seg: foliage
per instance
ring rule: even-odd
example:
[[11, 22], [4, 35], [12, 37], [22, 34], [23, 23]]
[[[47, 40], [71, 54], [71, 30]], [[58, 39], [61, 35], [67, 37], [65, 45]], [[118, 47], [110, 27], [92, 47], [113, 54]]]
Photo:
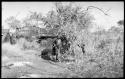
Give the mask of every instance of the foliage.
[[[94, 20], [93, 15], [92, 17], [88, 11], [83, 11], [81, 7], [79, 6], [73, 7], [73, 3], [69, 3], [68, 5], [64, 5], [61, 3], [57, 3], [59, 2], [55, 3], [56, 10], [53, 10], [49, 11], [46, 17], [43, 17], [42, 21], [43, 21], [46, 26], [47, 30], [48, 28], [49, 33], [60, 36], [65, 35], [66, 35], [66, 37], [71, 44], [71, 48], [70, 48], [69, 52], [67, 52], [67, 54], [69, 53], [70, 55], [71, 53], [76, 55], [77, 54], [79, 56], [83, 56], [77, 52], [70, 52], [71, 51], [75, 51], [74, 48], [76, 48], [77, 44], [80, 44], [77, 42], [82, 41], [81, 38], [79, 38], [80, 33], [82, 33], [82, 30], [88, 30], [88, 27], [89, 29], [92, 25], [92, 21]], [[81, 49], [80, 47], [79, 49]]]
[[[123, 77], [123, 55], [124, 51], [123, 47], [124, 47], [123, 43], [124, 43], [123, 37], [124, 33], [123, 27], [117, 26], [119, 27], [111, 27], [108, 31], [104, 30], [99, 30], [96, 32], [92, 33], [87, 29], [92, 27], [92, 22], [94, 19], [87, 10], [82, 10], [82, 8], [78, 6], [75, 7], [74, 8], [72, 3], [69, 4], [64, 6], [62, 3], [55, 3], [56, 9], [57, 10], [52, 10], [48, 12], [47, 16], [45, 16], [43, 17], [41, 13], [33, 12], [30, 13], [32, 14], [28, 16], [30, 17], [25, 18], [24, 23], [25, 25], [23, 26], [29, 28], [30, 32], [25, 32], [21, 31], [17, 33], [18, 35], [18, 33], [25, 36], [29, 36], [34, 34], [34, 36], [39, 35], [39, 36], [43, 34], [40, 33], [45, 33], [49, 35], [55, 36], [56, 35], [60, 36], [65, 35], [71, 45], [70, 48], [64, 56], [64, 57], [68, 57], [67, 58], [71, 56], [75, 59], [75, 62], [68, 64], [67, 67], [70, 70], [76, 73], [77, 73], [83, 77], [102, 77], [100, 78], [107, 77], [113, 78], [116, 77]], [[39, 48], [39, 46], [35, 41], [35, 40], [32, 42], [30, 42], [24, 39], [20, 39], [18, 42], [22, 47], [28, 49]], [[19, 27], [20, 22], [13, 17], [12, 16], [9, 20], [8, 18], [8, 24], [13, 27], [15, 28]], [[48, 39], [41, 42], [41, 47], [51, 47], [52, 43], [52, 39]], [[43, 21], [46, 27], [45, 29], [41, 29], [37, 27], [39, 21]], [[83, 53], [81, 47], [79, 47], [83, 44], [85, 44], [85, 53]], [[121, 19], [118, 23], [120, 25], [124, 25], [124, 23]], [[36, 21], [35, 24], [32, 24], [33, 19], [34, 20]], [[39, 31], [38, 33], [38, 29], [40, 29]], [[21, 28], [22, 30], [24, 29], [22, 28]]]
[[30, 12], [29, 16], [28, 16], [23, 20], [24, 26], [38, 26], [38, 22], [41, 21], [42, 17], [42, 14], [40, 13], [34, 12]]
[[[85, 48], [86, 51], [84, 55], [83, 56], [82, 61], [81, 59], [77, 60], [77, 62], [72, 65], [71, 63], [71, 67], [69, 64], [69, 69], [74, 69], [74, 72], [81, 74], [84, 77], [90, 77], [88, 78], [93, 77], [91, 78], [95, 77], [99, 77], [103, 78], [104, 77], [111, 78], [122, 77], [123, 75], [123, 51], [124, 53], [123, 44], [123, 33], [119, 32], [115, 33], [115, 31], [110, 32], [110, 29], [109, 31], [105, 31], [104, 33], [104, 31], [100, 32], [100, 31], [95, 33], [89, 34], [91, 35], [87, 34], [87, 35], [90, 41], [84, 41], [86, 42], [85, 45], [86, 45]], [[93, 51], [92, 49], [93, 47]], [[77, 52], [79, 52], [78, 50]]]
[[6, 23], [8, 24], [10, 28], [15, 29], [19, 29], [21, 26], [21, 22], [17, 19], [15, 18], [17, 17], [12, 16], [6, 19]]
[[83, 29], [88, 28], [90, 25], [92, 20], [93, 20], [92, 16], [90, 16], [89, 12], [84, 12], [84, 14], [81, 10], [81, 7], [73, 7], [71, 2], [70, 4], [65, 6], [61, 3], [55, 3], [56, 9], [56, 11], [53, 10], [48, 12], [47, 17], [44, 17], [43, 20], [45, 24], [47, 27], [48, 28], [54, 28], [52, 29], [57, 28], [58, 30], [58, 34], [56, 35], [62, 34], [66, 34], [68, 38], [68, 35], [70, 39], [70, 35], [72, 38], [75, 37], [70, 34], [72, 34], [72, 32], [74, 36], [75, 35], [74, 33], [76, 32], [74, 31], [79, 31]]
[[124, 25], [124, 20], [120, 20], [116, 23], [119, 25]]

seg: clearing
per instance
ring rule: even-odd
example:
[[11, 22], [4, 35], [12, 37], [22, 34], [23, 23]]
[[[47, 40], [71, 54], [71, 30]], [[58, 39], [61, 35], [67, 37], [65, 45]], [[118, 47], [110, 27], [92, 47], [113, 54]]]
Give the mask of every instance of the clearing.
[[62, 78], [75, 77], [78, 75], [70, 71], [66, 68], [66, 63], [62, 64], [64, 63], [56, 63], [49, 61], [43, 59], [38, 56], [39, 53], [40, 55], [40, 51], [30, 50], [21, 50], [21, 48], [17, 45], [10, 45], [9, 43], [6, 43], [2, 44], [2, 78], [53, 78], [51, 77], [58, 78]]

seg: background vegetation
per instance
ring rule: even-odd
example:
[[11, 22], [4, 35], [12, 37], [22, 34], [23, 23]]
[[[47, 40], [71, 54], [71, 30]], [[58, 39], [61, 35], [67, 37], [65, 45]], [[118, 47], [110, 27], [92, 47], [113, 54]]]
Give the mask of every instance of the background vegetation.
[[[47, 16], [42, 16], [42, 14], [41, 13], [33, 12], [29, 12], [32, 14], [28, 16], [22, 21], [17, 20], [15, 17], [9, 17], [6, 21], [11, 28], [16, 29], [16, 34], [19, 33], [21, 34], [19, 35], [36, 36], [41, 35], [42, 33], [50, 35], [50, 34], [55, 35], [61, 36], [62, 35], [66, 35], [66, 37], [70, 43], [71, 44], [70, 48], [65, 55], [61, 55], [64, 56], [68, 57], [67, 58], [75, 60], [76, 61], [70, 62], [69, 63], [68, 65], [67, 63], [67, 68], [81, 76], [78, 77], [103, 77], [101, 78], [107, 77], [114, 78], [119, 77], [123, 77], [123, 51], [124, 53], [123, 45], [124, 41], [123, 40], [124, 31], [123, 28], [124, 24], [124, 20], [120, 20], [118, 23], [118, 27], [113, 27], [108, 30], [109, 31], [104, 30], [100, 30], [95, 32], [91, 32], [90, 33], [89, 28], [92, 28], [93, 24], [94, 17], [92, 16], [88, 10], [89, 9], [84, 10], [79, 6], [75, 6], [75, 8], [71, 2], [69, 5], [64, 5], [61, 3], [55, 3], [54, 5], [56, 6], [56, 10], [52, 10], [48, 12]], [[20, 45], [22, 44], [22, 47], [28, 49], [28, 48], [32, 49], [34, 48], [38, 50], [45, 46], [47, 47], [51, 45], [48, 43], [52, 41], [50, 39], [49, 42], [46, 42], [46, 40], [42, 41], [42, 45], [40, 45], [35, 41], [38, 39], [34, 38], [29, 38], [34, 40], [30, 41], [26, 41], [28, 40], [21, 41]], [[39, 30], [37, 29], [41, 29], [38, 24], [39, 22], [43, 22], [46, 27], [44, 30]], [[24, 31], [20, 33], [20, 30], [24, 27], [29, 27], [27, 34], [24, 34]], [[84, 47], [85, 53], [82, 52], [82, 48], [80, 47], [83, 44], [86, 46]], [[36, 26], [33, 28], [31, 27]], [[25, 38], [27, 37], [25, 36], [24, 36]], [[23, 42], [24, 42], [26, 43], [22, 43]]]

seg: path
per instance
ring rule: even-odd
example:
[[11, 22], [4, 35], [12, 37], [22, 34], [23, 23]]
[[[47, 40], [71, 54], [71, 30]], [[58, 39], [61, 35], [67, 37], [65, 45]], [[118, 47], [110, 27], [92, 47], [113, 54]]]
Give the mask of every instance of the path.
[[[10, 45], [11, 46], [7, 45], [3, 45], [5, 46], [2, 46], [2, 78], [43, 78], [48, 77], [46, 78], [50, 77], [53, 78], [51, 77], [58, 78], [63, 78], [72, 77], [76, 75], [76, 74], [73, 73], [67, 69], [66, 68], [65, 66], [60, 63], [53, 63], [40, 58], [36, 54], [40, 52], [38, 51], [29, 50], [27, 51], [23, 51], [18, 48], [15, 49], [15, 47]], [[9, 47], [8, 49], [5, 47]]]

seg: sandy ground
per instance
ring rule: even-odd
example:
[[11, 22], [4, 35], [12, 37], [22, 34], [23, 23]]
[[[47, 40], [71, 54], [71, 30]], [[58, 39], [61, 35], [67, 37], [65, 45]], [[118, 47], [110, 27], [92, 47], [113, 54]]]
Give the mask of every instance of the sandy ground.
[[73, 73], [65, 68], [65, 65], [64, 65], [60, 63], [55, 63], [48, 61], [45, 60], [40, 58], [39, 56], [38, 58], [38, 54], [40, 54], [40, 51], [30, 50], [24, 50], [26, 51], [21, 50], [19, 46], [17, 45], [13, 45], [13, 46], [7, 43], [3, 44], [2, 45], [2, 78], [53, 78], [51, 77], [58, 78], [65, 78], [74, 76], [77, 75]]

